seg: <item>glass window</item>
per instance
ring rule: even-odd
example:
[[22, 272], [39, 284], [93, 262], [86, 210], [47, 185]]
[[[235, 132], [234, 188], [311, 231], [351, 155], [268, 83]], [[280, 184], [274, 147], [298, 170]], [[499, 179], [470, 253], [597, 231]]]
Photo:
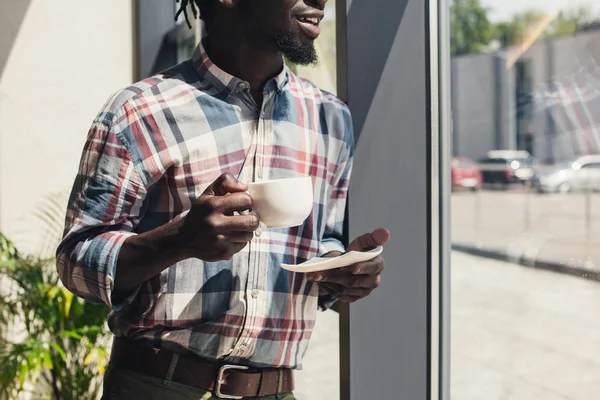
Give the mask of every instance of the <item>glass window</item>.
[[600, 177], [596, 172], [600, 165], [594, 157], [600, 154], [600, 5], [597, 0], [563, 1], [535, 0], [453, 0], [451, 7], [452, 75], [451, 91], [453, 122], [454, 157], [478, 160], [482, 183], [478, 190], [452, 192], [452, 357], [451, 390], [453, 399], [469, 400], [532, 399], [557, 399], [588, 400], [597, 398], [600, 391], [600, 322], [595, 317], [600, 300]]

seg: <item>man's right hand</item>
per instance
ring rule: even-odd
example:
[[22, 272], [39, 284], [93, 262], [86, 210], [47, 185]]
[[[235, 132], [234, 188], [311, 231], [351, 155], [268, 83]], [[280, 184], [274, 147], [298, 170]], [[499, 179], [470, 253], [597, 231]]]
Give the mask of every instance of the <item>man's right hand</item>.
[[179, 233], [182, 250], [186, 256], [200, 259], [204, 261], [211, 262], [231, 259], [233, 255], [242, 250], [253, 237], [254, 231], [259, 227], [259, 221], [255, 214], [238, 214], [252, 209], [252, 199], [246, 192], [248, 187], [230, 174], [223, 174], [208, 187], [192, 206], [190, 211], [184, 218], [182, 226]]
[[252, 199], [246, 192], [247, 186], [239, 182], [231, 174], [221, 176], [207, 188], [203, 194], [195, 201], [189, 212], [184, 218], [173, 221], [150, 231], [131, 236], [125, 240], [119, 254], [114, 285], [113, 296], [117, 299], [125, 298], [138, 286], [159, 274], [167, 268], [185, 259], [196, 258], [209, 262], [231, 259], [233, 255], [242, 250], [253, 237], [253, 233], [259, 227], [259, 221], [254, 214], [236, 215], [241, 212], [252, 209]]

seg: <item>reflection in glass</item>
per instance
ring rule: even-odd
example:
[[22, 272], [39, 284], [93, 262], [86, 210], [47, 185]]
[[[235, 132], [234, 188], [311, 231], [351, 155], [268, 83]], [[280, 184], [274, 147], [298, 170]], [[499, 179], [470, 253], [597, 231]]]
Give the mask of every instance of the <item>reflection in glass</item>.
[[[481, 181], [480, 190], [452, 190], [452, 239], [453, 243], [452, 278], [452, 399], [595, 399], [600, 391], [600, 324], [594, 316], [600, 301], [600, 9], [596, 0], [572, 2], [524, 0], [517, 2], [494, 0], [454, 0], [451, 8], [453, 138], [455, 159], [475, 160]], [[460, 188], [455, 178], [463, 163], [451, 164], [454, 187]]]

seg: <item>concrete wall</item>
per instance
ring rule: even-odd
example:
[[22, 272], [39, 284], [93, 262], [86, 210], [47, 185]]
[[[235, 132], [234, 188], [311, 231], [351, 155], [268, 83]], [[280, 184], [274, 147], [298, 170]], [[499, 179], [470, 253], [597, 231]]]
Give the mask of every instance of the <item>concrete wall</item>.
[[132, 6], [130, 0], [106, 0], [83, 5], [71, 0], [35, 1], [10, 0], [0, 2], [0, 36], [2, 43], [0, 56], [3, 67], [0, 77], [0, 229], [10, 234], [23, 228], [23, 218], [31, 213], [32, 209], [42, 196], [51, 192], [69, 190], [75, 175], [84, 141], [92, 120], [110, 94], [132, 82]]
[[496, 146], [496, 111], [495, 107], [497, 100], [496, 69], [495, 65], [497, 56], [488, 54], [477, 54], [477, 55], [455, 58], [452, 62], [452, 93], [454, 132], [456, 136], [454, 142], [454, 150], [455, 154], [477, 159], [486, 152]]

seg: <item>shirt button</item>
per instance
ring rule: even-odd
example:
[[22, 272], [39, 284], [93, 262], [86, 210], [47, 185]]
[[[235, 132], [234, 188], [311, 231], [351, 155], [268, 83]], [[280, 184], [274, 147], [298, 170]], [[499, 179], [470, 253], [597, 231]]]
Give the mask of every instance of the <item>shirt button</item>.
[[238, 84], [238, 88], [241, 90], [245, 90], [249, 87], [247, 83], [243, 82], [242, 82]]
[[257, 298], [259, 295], [259, 291], [257, 289], [253, 289], [251, 293], [251, 295], [253, 298]]
[[259, 169], [257, 173], [258, 178], [261, 179], [263, 178], [263, 174], [262, 169]]
[[255, 232], [255, 236], [258, 237], [260, 237], [262, 234], [262, 229], [260, 226]]

